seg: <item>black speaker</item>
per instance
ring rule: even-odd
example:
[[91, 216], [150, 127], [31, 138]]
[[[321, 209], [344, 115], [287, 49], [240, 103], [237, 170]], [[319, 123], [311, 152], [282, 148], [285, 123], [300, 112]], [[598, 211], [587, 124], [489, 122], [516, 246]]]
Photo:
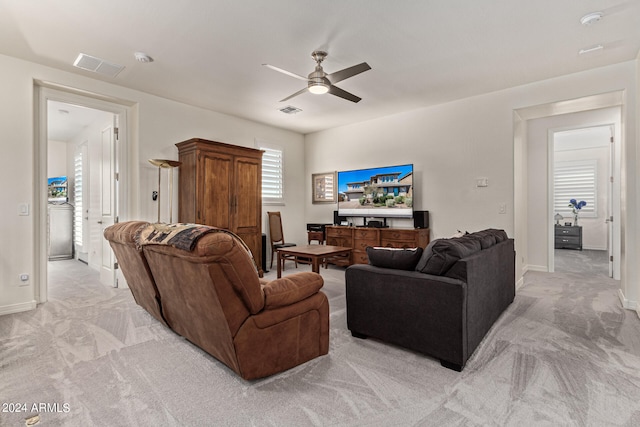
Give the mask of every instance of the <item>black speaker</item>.
[[414, 227], [417, 228], [429, 228], [429, 211], [414, 211], [413, 213], [414, 223]]
[[342, 221], [347, 221], [347, 217], [341, 216], [338, 215], [338, 211], [333, 211], [333, 224], [336, 225], [340, 225]]

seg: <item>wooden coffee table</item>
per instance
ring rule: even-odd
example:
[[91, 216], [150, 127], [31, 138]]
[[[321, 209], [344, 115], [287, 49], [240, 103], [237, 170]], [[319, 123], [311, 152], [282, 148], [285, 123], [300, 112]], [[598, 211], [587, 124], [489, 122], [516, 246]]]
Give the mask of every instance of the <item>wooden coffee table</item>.
[[304, 245], [302, 246], [287, 247], [277, 249], [277, 278], [281, 278], [282, 260], [284, 257], [293, 258], [297, 261], [298, 259], [302, 258], [311, 260], [312, 268], [312, 272], [319, 273], [319, 267], [321, 262], [325, 259], [340, 256], [349, 256], [351, 251], [350, 247], [333, 246], [325, 245]]

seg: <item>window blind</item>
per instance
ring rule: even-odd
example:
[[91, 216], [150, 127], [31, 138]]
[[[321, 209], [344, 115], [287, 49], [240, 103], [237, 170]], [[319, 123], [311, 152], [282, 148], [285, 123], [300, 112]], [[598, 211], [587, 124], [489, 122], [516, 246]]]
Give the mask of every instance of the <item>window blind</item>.
[[583, 161], [564, 161], [555, 163], [554, 172], [554, 211], [563, 214], [571, 214], [573, 210], [569, 206], [569, 200], [574, 199], [579, 202], [583, 200], [588, 204], [579, 211], [582, 216], [595, 217], [597, 213], [597, 164], [596, 160], [587, 160]]
[[284, 170], [283, 153], [282, 149], [271, 146], [267, 146], [263, 144], [258, 147], [264, 151], [262, 159], [262, 202], [268, 204], [280, 204], [284, 203]]
[[76, 244], [81, 246], [83, 242], [83, 234], [82, 232], [83, 224], [83, 156], [82, 149], [78, 149], [75, 154], [74, 159], [74, 241]]

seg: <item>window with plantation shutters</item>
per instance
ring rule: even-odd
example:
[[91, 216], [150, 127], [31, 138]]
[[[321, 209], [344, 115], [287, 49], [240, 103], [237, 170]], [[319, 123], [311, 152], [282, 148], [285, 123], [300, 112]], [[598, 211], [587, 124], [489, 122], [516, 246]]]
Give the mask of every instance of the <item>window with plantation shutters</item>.
[[585, 217], [593, 217], [597, 216], [597, 200], [596, 196], [597, 180], [597, 160], [584, 160], [582, 161], [561, 161], [555, 162], [554, 175], [554, 211], [563, 215], [568, 216], [572, 215], [572, 210], [569, 206], [569, 200], [574, 199], [579, 202], [583, 200], [588, 204], [580, 210], [580, 216]]
[[81, 246], [83, 243], [83, 204], [84, 200], [83, 195], [83, 153], [82, 149], [78, 149], [75, 154], [74, 159], [74, 207], [74, 241], [76, 244]]
[[258, 148], [264, 151], [262, 158], [262, 200], [263, 204], [284, 204], [284, 171], [283, 152], [282, 148], [275, 145], [258, 142]]

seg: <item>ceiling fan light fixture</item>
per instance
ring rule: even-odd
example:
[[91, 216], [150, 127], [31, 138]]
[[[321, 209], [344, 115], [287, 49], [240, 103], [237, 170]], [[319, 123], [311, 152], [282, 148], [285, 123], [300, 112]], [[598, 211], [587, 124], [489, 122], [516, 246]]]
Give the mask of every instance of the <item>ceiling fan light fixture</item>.
[[309, 92], [313, 94], [324, 94], [328, 92], [329, 91], [329, 87], [325, 84], [323, 83], [309, 82], [308, 87]]
[[317, 65], [314, 71], [306, 78], [302, 76], [279, 68], [268, 64], [262, 64], [274, 70], [290, 76], [307, 82], [307, 87], [303, 88], [291, 95], [279, 101], [282, 102], [286, 101], [294, 97], [307, 92], [314, 94], [323, 94], [328, 93], [355, 103], [359, 102], [362, 99], [336, 86], [335, 83], [339, 82], [371, 69], [367, 63], [362, 63], [328, 74], [323, 69], [321, 65], [322, 61], [326, 58], [327, 53], [323, 51], [315, 51], [311, 54]]

